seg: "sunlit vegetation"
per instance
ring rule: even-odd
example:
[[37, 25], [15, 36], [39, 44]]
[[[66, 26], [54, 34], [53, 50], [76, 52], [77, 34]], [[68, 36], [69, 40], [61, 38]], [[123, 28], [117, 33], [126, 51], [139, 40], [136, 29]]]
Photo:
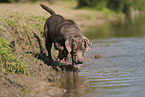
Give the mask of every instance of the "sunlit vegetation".
[[109, 8], [110, 10], [114, 10], [115, 12], [119, 12], [128, 13], [132, 7], [134, 10], [144, 10], [145, 8], [145, 0], [78, 0], [78, 6], [79, 8], [86, 7], [92, 8], [97, 10], [101, 10], [105, 8]]
[[27, 74], [28, 73], [27, 68], [25, 63], [16, 58], [16, 57], [12, 52], [8, 42], [2, 38], [0, 36], [0, 70], [5, 71], [7, 71], [20, 74]]

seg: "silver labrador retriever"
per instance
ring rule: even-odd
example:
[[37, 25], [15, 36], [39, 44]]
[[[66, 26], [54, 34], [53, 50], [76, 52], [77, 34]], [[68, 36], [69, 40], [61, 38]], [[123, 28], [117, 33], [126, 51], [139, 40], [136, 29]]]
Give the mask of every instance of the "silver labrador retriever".
[[76, 23], [72, 20], [68, 20], [64, 19], [65, 18], [60, 15], [56, 14], [51, 8], [49, 8], [43, 4], [40, 4], [40, 6], [51, 14], [51, 15], [47, 20], [44, 26], [44, 33], [46, 40], [46, 49], [47, 49], [50, 62], [54, 61], [53, 60], [51, 55], [51, 51], [52, 43], [54, 43], [54, 45], [55, 49], [59, 51], [58, 58], [59, 59], [61, 60], [65, 58], [65, 61], [68, 55], [68, 53], [71, 53], [72, 61], [72, 65], [76, 65], [81, 64], [84, 62], [84, 53], [86, 49], [87, 51], [91, 50], [91, 47], [92, 43], [89, 39], [84, 36], [83, 35], [80, 30]]

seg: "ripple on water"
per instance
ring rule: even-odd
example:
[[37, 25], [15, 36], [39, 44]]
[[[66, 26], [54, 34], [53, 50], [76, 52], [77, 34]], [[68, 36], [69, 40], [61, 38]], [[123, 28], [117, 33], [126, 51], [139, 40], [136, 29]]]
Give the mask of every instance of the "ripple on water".
[[[145, 96], [145, 62], [143, 61], [145, 58], [145, 39], [131, 38], [123, 38], [119, 39], [115, 39], [97, 40], [92, 41], [94, 42], [92, 50], [91, 55], [94, 56], [99, 54], [102, 57], [96, 60], [94, 57], [90, 57], [92, 58], [88, 60], [85, 60], [86, 65], [84, 65], [84, 66], [80, 72], [80, 75], [85, 76], [86, 79], [89, 84], [88, 85], [89, 88], [94, 88], [94, 92], [87, 97], [138, 97]], [[87, 56], [89, 54], [86, 54], [86, 58]]]

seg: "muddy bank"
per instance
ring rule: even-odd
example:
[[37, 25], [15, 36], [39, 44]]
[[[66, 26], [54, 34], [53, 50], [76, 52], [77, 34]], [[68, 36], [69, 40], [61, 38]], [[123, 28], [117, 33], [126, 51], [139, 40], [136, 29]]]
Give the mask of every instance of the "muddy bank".
[[[8, 73], [1, 73], [0, 76], [0, 85], [1, 83], [0, 89], [1, 93], [0, 94], [1, 97], [10, 97], [8, 96], [17, 97], [30, 97], [34, 96], [41, 97], [51, 97], [55, 95], [56, 96], [64, 95], [62, 94], [65, 92], [63, 88], [58, 88], [56, 80], [60, 78], [54, 77], [55, 75], [56, 74], [49, 71], [51, 70], [46, 70], [44, 71], [40, 71], [38, 75], [36, 76], [32, 75], [30, 76], [26, 76], [14, 74]], [[36, 72], [38, 72], [37, 70]], [[52, 84], [51, 82], [52, 80]]]

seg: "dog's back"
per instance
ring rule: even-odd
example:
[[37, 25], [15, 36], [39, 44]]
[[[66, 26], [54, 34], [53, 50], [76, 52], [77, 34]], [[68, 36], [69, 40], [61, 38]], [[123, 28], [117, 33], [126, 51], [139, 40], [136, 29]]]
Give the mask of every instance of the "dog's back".
[[47, 30], [47, 32], [46, 30], [44, 34], [46, 38], [47, 37], [48, 37], [49, 34], [49, 37], [50, 35], [52, 42], [55, 37], [53, 36], [57, 36], [54, 34], [56, 34], [57, 28], [55, 27], [60, 26], [58, 25], [62, 23], [60, 22], [63, 22], [65, 20], [63, 16], [62, 18], [62, 16], [55, 13], [52, 9], [48, 7], [43, 4], [40, 4], [43, 9], [44, 9], [52, 15], [52, 16], [49, 17], [45, 23], [44, 30], [48, 29]]
[[52, 40], [53, 41], [56, 35], [54, 35], [58, 33], [56, 33], [58, 29], [56, 27], [60, 25], [62, 21], [63, 22], [65, 20], [62, 16], [58, 15], [54, 15], [50, 17], [49, 17], [46, 22], [45, 24], [45, 28], [44, 28], [45, 30], [47, 26], [48, 31], [45, 32], [45, 34], [46, 38], [48, 33], [49, 34]]

